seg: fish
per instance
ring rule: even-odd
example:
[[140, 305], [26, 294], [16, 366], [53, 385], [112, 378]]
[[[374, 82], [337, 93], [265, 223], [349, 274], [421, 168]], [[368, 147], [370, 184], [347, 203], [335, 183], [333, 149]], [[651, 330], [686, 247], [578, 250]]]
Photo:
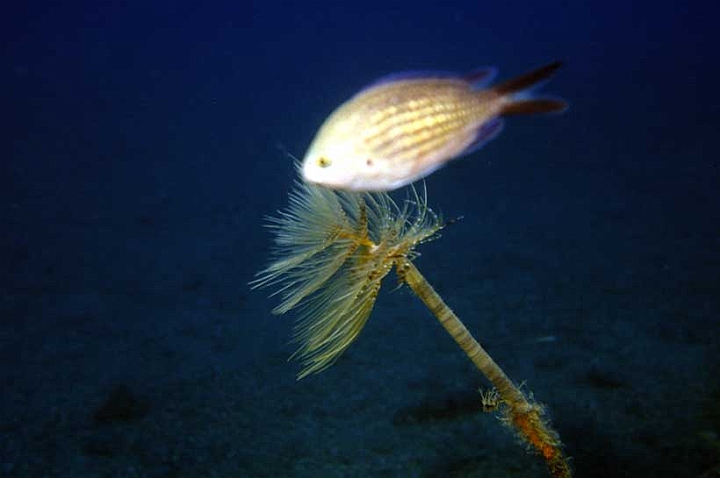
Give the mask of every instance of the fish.
[[302, 176], [305, 182], [339, 190], [362, 192], [387, 192], [400, 188], [427, 176], [454, 159], [477, 151], [500, 133], [506, 116], [542, 113], [561, 112], [568, 108], [566, 100], [549, 97], [533, 97], [531, 89], [550, 77], [562, 64], [558, 60], [517, 77], [494, 85], [489, 85], [496, 72], [495, 68], [482, 68], [466, 74], [435, 72], [397, 73], [380, 79], [364, 88], [330, 114], [316, 133], [300, 165]]

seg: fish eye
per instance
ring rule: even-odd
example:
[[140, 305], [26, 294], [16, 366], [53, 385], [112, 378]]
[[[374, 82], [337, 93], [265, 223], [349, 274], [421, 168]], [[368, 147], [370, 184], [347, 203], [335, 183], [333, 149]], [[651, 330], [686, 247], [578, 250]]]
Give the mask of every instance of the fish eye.
[[330, 166], [331, 165], [331, 161], [328, 159], [324, 157], [320, 157], [319, 159], [318, 157], [317, 163], [320, 168], [326, 168]]

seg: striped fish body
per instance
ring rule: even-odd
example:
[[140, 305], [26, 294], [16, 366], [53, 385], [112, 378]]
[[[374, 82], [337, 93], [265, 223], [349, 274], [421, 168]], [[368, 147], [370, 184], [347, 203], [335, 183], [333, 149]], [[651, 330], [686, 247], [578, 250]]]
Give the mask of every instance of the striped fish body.
[[555, 111], [566, 107], [563, 101], [542, 99], [519, 100], [516, 94], [550, 75], [560, 64], [554, 63], [516, 79], [485, 89], [477, 89], [477, 79], [486, 79], [492, 70], [483, 70], [464, 77], [434, 74], [397, 75], [381, 80], [357, 94], [330, 115], [321, 127], [306, 154], [302, 166], [303, 177], [306, 181], [337, 189], [357, 191], [388, 191], [399, 188], [428, 175], [454, 158], [475, 150], [498, 134], [502, 127], [502, 116], [509, 114]]

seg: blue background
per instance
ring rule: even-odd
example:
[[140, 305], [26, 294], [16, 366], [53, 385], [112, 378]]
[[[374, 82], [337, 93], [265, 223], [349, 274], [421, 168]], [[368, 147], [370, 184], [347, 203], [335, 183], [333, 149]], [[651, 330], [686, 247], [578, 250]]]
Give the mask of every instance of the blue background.
[[361, 337], [330, 370], [296, 383], [297, 363], [287, 363], [292, 315], [277, 318], [269, 314], [276, 302], [246, 285], [266, 263], [271, 239], [262, 218], [285, 206], [295, 173], [287, 152], [301, 157], [321, 122], [337, 105], [380, 75], [406, 70], [466, 70], [493, 64], [505, 79], [559, 58], [566, 64], [544, 89], [569, 101], [572, 108], [562, 116], [509, 119], [503, 134], [480, 151], [428, 177], [429, 203], [449, 217], [464, 216], [436, 242], [423, 246], [417, 265], [509, 375], [546, 404], [579, 477], [714, 477], [720, 465], [720, 134], [718, 2], [709, 1], [606, 1], [359, 2], [7, 1], [0, 3], [0, 457], [0, 477], [547, 477], [547, 470], [494, 418], [477, 410], [477, 388], [486, 384], [465, 356], [408, 290], [397, 291], [391, 276]]

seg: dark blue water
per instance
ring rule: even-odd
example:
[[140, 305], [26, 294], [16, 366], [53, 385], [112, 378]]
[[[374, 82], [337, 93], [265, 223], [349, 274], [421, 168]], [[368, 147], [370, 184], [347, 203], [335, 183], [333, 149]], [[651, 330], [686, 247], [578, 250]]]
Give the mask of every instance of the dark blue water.
[[509, 119], [502, 135], [478, 152], [435, 173], [427, 179], [429, 203], [449, 217], [463, 216], [440, 240], [421, 247], [417, 265], [506, 372], [548, 408], [578, 477], [713, 477], [720, 471], [720, 135], [718, 3], [710, 1], [299, 2], [35, 1], [6, 0], [0, 4], [0, 477], [462, 477], [549, 476], [540, 459], [529, 453], [497, 419], [478, 410], [476, 389], [487, 384], [419, 301], [390, 278], [362, 335], [329, 371], [295, 382], [298, 364], [287, 361], [293, 316], [271, 316], [276, 301], [246, 285], [267, 262], [271, 238], [262, 220], [284, 206], [295, 175], [288, 152], [301, 157], [321, 122], [339, 103], [379, 76], [405, 70], [468, 70], [487, 65], [498, 66], [502, 80], [560, 58], [565, 65], [543, 89], [571, 103], [562, 116]]

